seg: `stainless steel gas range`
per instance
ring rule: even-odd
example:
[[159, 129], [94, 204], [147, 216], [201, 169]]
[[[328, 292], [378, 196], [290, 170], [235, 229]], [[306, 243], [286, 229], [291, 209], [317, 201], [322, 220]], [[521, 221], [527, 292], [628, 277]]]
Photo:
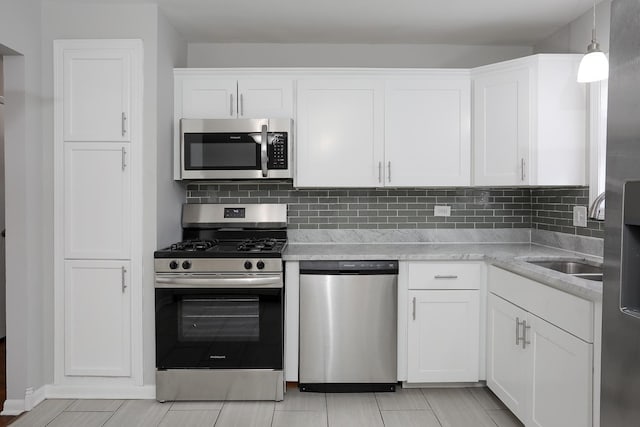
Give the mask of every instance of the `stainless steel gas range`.
[[282, 400], [284, 389], [283, 364], [283, 295], [284, 289], [282, 252], [286, 245], [286, 205], [275, 204], [247, 205], [184, 204], [182, 214], [183, 241], [155, 252], [156, 352], [156, 395], [158, 401], [191, 400]]

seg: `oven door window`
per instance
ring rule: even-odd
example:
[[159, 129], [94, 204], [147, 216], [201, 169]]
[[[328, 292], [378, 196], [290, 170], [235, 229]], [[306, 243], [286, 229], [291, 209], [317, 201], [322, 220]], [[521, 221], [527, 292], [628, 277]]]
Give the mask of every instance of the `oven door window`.
[[179, 311], [178, 316], [180, 320], [179, 341], [184, 342], [221, 341], [258, 342], [260, 338], [260, 298], [256, 296], [223, 296], [212, 298], [183, 298], [179, 305]]
[[283, 333], [283, 312], [282, 289], [156, 289], [156, 360], [158, 369], [209, 368], [236, 369], [242, 368], [263, 369], [282, 369]]
[[184, 133], [184, 148], [185, 170], [261, 170], [260, 135], [245, 133]]

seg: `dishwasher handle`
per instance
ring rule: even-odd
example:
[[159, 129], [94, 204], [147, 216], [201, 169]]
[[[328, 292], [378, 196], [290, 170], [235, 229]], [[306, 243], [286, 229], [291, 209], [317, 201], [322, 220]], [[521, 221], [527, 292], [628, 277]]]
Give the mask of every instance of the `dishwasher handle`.
[[300, 262], [300, 274], [315, 275], [371, 275], [398, 274], [398, 261], [382, 260], [373, 260], [355, 261], [347, 260], [345, 261], [304, 261]]

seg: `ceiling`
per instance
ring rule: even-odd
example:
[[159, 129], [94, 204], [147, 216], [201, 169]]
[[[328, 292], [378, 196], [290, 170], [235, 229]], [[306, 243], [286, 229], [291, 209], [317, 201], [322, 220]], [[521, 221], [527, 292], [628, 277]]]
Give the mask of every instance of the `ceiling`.
[[[497, 45], [533, 45], [589, 10], [593, 4], [591, 0], [208, 0], [74, 0], [83, 3], [157, 3], [163, 12], [188, 42], [299, 43], [399, 43]], [[47, 0], [51, 2], [71, 2], [68, 0]]]

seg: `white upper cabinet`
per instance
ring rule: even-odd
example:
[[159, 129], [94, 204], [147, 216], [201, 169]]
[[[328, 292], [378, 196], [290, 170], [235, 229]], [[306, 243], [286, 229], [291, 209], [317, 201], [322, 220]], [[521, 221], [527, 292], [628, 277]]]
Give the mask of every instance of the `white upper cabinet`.
[[182, 79], [182, 85], [181, 92], [176, 94], [176, 103], [179, 103], [181, 107], [181, 118], [197, 119], [212, 118], [232, 118], [236, 117], [237, 88], [237, 81], [233, 79], [202, 77]]
[[132, 160], [128, 144], [98, 143], [89, 144], [81, 143], [64, 143], [64, 227], [66, 231], [64, 257], [68, 259], [130, 259], [131, 235], [131, 175], [128, 163]]
[[395, 73], [359, 78], [332, 75], [323, 79], [303, 79], [298, 82], [297, 103], [297, 162], [295, 185], [299, 187], [377, 187], [458, 186], [470, 184], [470, 80], [467, 72], [447, 71], [448, 72]]
[[175, 110], [176, 120], [183, 118], [194, 119], [217, 118], [262, 118], [283, 117], [290, 118], [293, 114], [293, 80], [280, 78], [237, 78], [236, 76], [224, 75], [211, 71], [194, 72], [189, 70], [177, 70], [175, 72]]
[[387, 80], [386, 84], [385, 105], [385, 138], [386, 186], [470, 186], [470, 159], [471, 155], [470, 136], [470, 82], [469, 75], [465, 73], [459, 77]]
[[526, 166], [529, 162], [529, 93], [530, 71], [527, 67], [495, 73], [477, 74], [474, 78], [475, 110], [475, 133], [475, 185], [504, 185], [523, 184], [527, 182]]
[[99, 49], [94, 50], [84, 49], [70, 49], [65, 51], [62, 58], [63, 64], [64, 88], [63, 137], [65, 141], [130, 141], [131, 81], [132, 52], [126, 49]]
[[581, 55], [559, 54], [542, 54], [472, 69], [474, 101], [473, 151], [474, 155], [474, 185], [586, 185], [586, 137], [585, 133], [586, 101], [584, 85], [576, 82], [577, 69]]
[[374, 187], [383, 185], [384, 91], [384, 80], [345, 78], [327, 78], [325, 79], [306, 79], [298, 81], [297, 91], [297, 141], [296, 186], [305, 187]]
[[272, 118], [274, 117], [293, 118], [293, 83], [291, 79], [253, 78], [245, 78], [238, 80], [238, 104], [237, 113], [239, 118]]

